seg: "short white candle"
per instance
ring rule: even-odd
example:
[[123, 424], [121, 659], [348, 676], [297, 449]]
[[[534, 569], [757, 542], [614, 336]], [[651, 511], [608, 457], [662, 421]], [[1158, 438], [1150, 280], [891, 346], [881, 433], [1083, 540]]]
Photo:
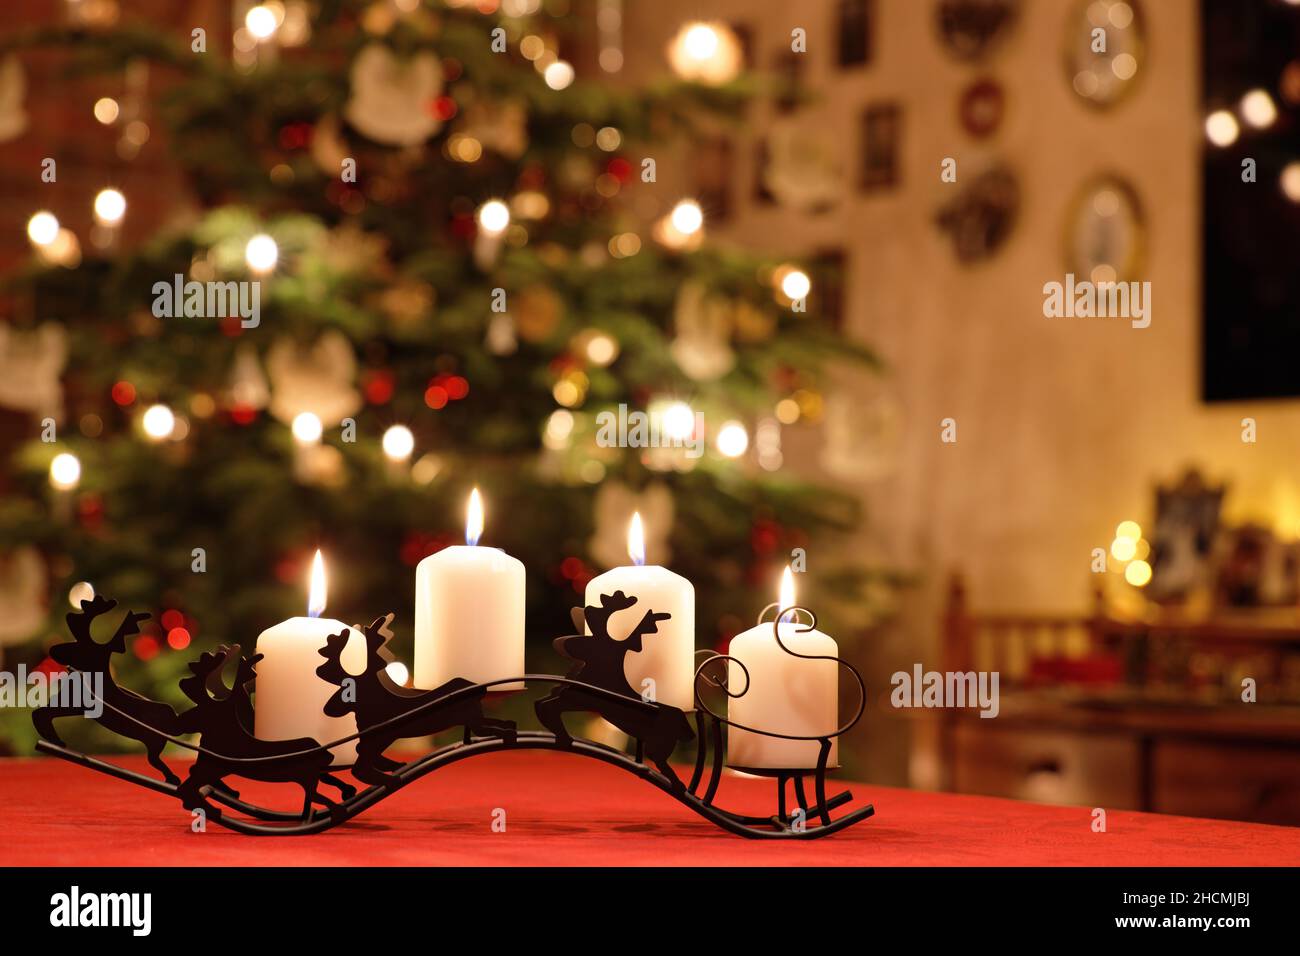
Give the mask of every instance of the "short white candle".
[[[451, 546], [421, 560], [416, 572], [414, 687], [432, 690], [457, 677], [482, 684], [525, 673], [525, 570], [523, 564], [500, 549], [477, 546], [484, 524], [482, 502], [477, 487], [471, 494], [467, 511], [466, 546]], [[490, 688], [495, 691], [523, 688], [523, 682], [513, 682]]]
[[[743, 695], [728, 699], [728, 721], [763, 731], [801, 737], [829, 735], [838, 728], [838, 665], [832, 660], [806, 660], [786, 653], [777, 642], [771, 620], [734, 636], [727, 653], [736, 660], [728, 662], [728, 691]], [[733, 726], [728, 728], [727, 763], [734, 768], [771, 770], [812, 769], [817, 766], [821, 743], [816, 740], [789, 740], [753, 733]], [[837, 643], [819, 630], [803, 630], [805, 625], [784, 619], [779, 625], [781, 643], [796, 653], [838, 657]], [[795, 605], [793, 578], [788, 566], [782, 578], [778, 611]], [[832, 739], [827, 766], [838, 766], [838, 739]], [[748, 672], [748, 688], [745, 671], [735, 661], [742, 661]]]
[[[319, 652], [326, 646], [326, 638], [347, 630], [350, 636], [342, 656], [343, 667], [352, 673], [360, 674], [365, 666], [365, 646], [363, 637], [339, 621], [320, 617], [325, 605], [326, 588], [323, 558], [318, 550], [313, 561], [308, 606], [308, 617], [294, 617], [262, 632], [256, 643], [256, 651], [264, 657], [256, 665], [254, 708], [254, 735], [261, 740], [282, 740], [309, 737], [323, 744], [351, 735], [357, 731], [355, 716], [329, 717], [323, 713], [324, 704], [339, 689], [317, 675], [316, 671], [324, 661]], [[334, 766], [347, 766], [355, 762], [356, 748], [354, 741], [333, 748]]]
[[624, 673], [631, 687], [648, 699], [685, 710], [694, 709], [695, 593], [691, 581], [663, 567], [645, 565], [644, 533], [639, 513], [634, 513], [629, 526], [628, 551], [634, 565], [614, 568], [592, 579], [585, 589], [585, 605], [600, 607], [600, 595], [610, 595], [619, 590], [638, 600], [634, 606], [614, 614], [610, 619], [610, 637], [624, 641], [648, 611], [667, 612], [672, 617], [659, 623], [657, 633], [645, 635], [642, 652], [626, 654]]

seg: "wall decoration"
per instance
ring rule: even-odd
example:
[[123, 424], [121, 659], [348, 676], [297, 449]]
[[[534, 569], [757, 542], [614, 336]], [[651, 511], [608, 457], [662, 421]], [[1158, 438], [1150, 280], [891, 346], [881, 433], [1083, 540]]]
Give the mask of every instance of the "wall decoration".
[[776, 204], [776, 198], [767, 186], [771, 156], [771, 152], [766, 138], [761, 136], [755, 141], [754, 152], [754, 166], [755, 174], [754, 178], [753, 199], [756, 204], [763, 205], [772, 205]]
[[862, 116], [862, 132], [861, 165], [859, 185], [865, 190], [896, 186], [899, 180], [899, 164], [898, 153], [901, 135], [901, 107], [896, 103], [878, 103], [868, 105]]
[[[1098, 108], [1111, 107], [1129, 95], [1137, 84], [1145, 57], [1145, 28], [1139, 0], [1079, 0], [1067, 18], [1064, 45], [1067, 78], [1074, 90], [1085, 103]], [[1104, 34], [1104, 50], [1098, 50], [1099, 38]]]
[[1152, 577], [1146, 592], [1151, 599], [1160, 602], [1183, 601], [1196, 590], [1210, 584], [1212, 551], [1219, 531], [1219, 518], [1226, 487], [1209, 485], [1198, 471], [1190, 468], [1176, 484], [1156, 488], [1156, 520], [1151, 542]]
[[939, 0], [935, 7], [936, 28], [943, 47], [956, 59], [970, 61], [983, 59], [1009, 34], [1020, 13], [1021, 0]]
[[781, 113], [791, 113], [808, 99], [809, 94], [804, 81], [804, 70], [808, 55], [794, 52], [787, 47], [780, 50], [775, 62], [775, 86], [776, 92], [774, 103], [776, 110]]
[[809, 272], [812, 279], [813, 292], [810, 299], [820, 320], [839, 330], [843, 330], [845, 314], [845, 277], [848, 272], [848, 256], [843, 248], [822, 250], [814, 254], [809, 263]]
[[838, 203], [844, 191], [844, 171], [840, 157], [839, 144], [829, 123], [813, 123], [805, 116], [775, 120], [766, 138], [766, 164], [762, 174], [765, 187], [780, 205], [793, 210], [811, 213], [825, 211]]
[[1010, 167], [999, 165], [982, 173], [962, 187], [958, 195], [941, 207], [936, 218], [938, 225], [951, 237], [958, 260], [966, 265], [990, 258], [1009, 237], [1018, 216], [1020, 200], [1019, 183]]
[[873, 50], [873, 26], [875, 0], [839, 0], [837, 5], [838, 64], [842, 68], [862, 66], [870, 62]]
[[1086, 279], [1096, 282], [1125, 282], [1134, 280], [1142, 265], [1145, 243], [1145, 226], [1141, 204], [1133, 187], [1119, 176], [1104, 174], [1089, 181], [1077, 193], [1071, 205], [1066, 228], [1067, 269], [1080, 280]]
[[995, 132], [1001, 124], [1005, 108], [1005, 95], [1002, 85], [992, 77], [984, 77], [973, 82], [964, 90], [959, 102], [959, 118], [963, 127], [967, 133], [976, 138], [984, 138]]
[[691, 154], [693, 166], [693, 194], [702, 208], [708, 210], [709, 220], [715, 225], [725, 222], [732, 214], [731, 184], [735, 181], [735, 150], [730, 138], [721, 135], [705, 138]]

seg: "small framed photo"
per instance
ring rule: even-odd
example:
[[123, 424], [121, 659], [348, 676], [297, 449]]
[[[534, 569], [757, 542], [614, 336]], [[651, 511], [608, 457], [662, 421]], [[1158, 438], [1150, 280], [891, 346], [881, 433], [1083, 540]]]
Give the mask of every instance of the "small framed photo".
[[864, 191], [895, 187], [899, 181], [899, 157], [902, 117], [901, 106], [894, 102], [869, 104], [863, 112], [862, 121], [862, 139], [859, 184]]
[[866, 65], [871, 61], [873, 50], [873, 23], [875, 0], [837, 0], [838, 61], [839, 68], [852, 68]]
[[693, 152], [693, 171], [694, 192], [701, 206], [708, 211], [710, 219], [716, 222], [722, 222], [728, 219], [733, 211], [731, 184], [735, 181], [734, 158], [735, 151], [731, 139], [722, 134], [704, 140]]

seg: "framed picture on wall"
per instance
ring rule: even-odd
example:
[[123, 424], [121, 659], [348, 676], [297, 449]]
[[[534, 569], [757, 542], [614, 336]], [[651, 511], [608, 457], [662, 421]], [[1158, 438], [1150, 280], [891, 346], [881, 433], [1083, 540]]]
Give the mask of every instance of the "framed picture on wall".
[[896, 186], [899, 181], [899, 158], [902, 118], [900, 105], [894, 102], [869, 104], [865, 109], [862, 116], [861, 164], [859, 178], [859, 186], [865, 190], [874, 190]]
[[872, 57], [874, 8], [876, 0], [838, 0], [836, 7], [838, 52], [837, 63], [840, 68], [849, 68], [863, 66], [869, 63]]

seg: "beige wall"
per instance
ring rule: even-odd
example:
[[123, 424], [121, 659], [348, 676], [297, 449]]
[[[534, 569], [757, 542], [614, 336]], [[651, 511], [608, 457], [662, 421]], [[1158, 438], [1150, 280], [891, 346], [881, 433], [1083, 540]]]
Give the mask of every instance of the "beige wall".
[[[1294, 465], [1300, 445], [1300, 406], [1292, 401], [1204, 406], [1199, 394], [1199, 42], [1195, 0], [1145, 0], [1150, 49], [1137, 93], [1108, 112], [1091, 111], [1076, 99], [1063, 73], [1061, 44], [1071, 0], [1027, 0], [1020, 27], [980, 70], [948, 59], [935, 38], [929, 0], [877, 0], [875, 60], [865, 69], [844, 73], [833, 68], [833, 10], [830, 0], [795, 4], [761, 0], [644, 3], [630, 3], [633, 29], [648, 38], [628, 53], [633, 68], [645, 68], [678, 22], [703, 15], [752, 25], [765, 63], [796, 25], [808, 29], [808, 80], [825, 98], [812, 116], [837, 132], [846, 167], [857, 169], [859, 112], [870, 99], [896, 99], [904, 105], [901, 188], [865, 195], [852, 188], [838, 210], [819, 217], [744, 203], [728, 236], [792, 254], [842, 244], [849, 252], [848, 322], [853, 333], [880, 348], [894, 368], [888, 383], [903, 409], [903, 435], [893, 475], [857, 483], [873, 514], [864, 539], [893, 562], [922, 571], [926, 582], [908, 598], [899, 628], [883, 639], [872, 684], [885, 688], [891, 667], [920, 659], [932, 663], [945, 572], [958, 566], [966, 572], [975, 607], [1017, 610], [1083, 608], [1088, 600], [1090, 550], [1107, 544], [1119, 519], [1150, 519], [1153, 480], [1171, 478], [1191, 461], [1231, 483], [1229, 507], [1300, 531], [1300, 501]], [[1134, 183], [1148, 216], [1147, 278], [1152, 282], [1153, 322], [1139, 331], [1120, 319], [1044, 319], [1042, 286], [1066, 273], [1062, 241], [1066, 210], [1077, 186], [1103, 169], [1120, 172]], [[954, 187], [938, 181], [941, 158], [957, 157], [959, 177], [997, 154], [1015, 165], [1022, 187], [1022, 216], [1013, 237], [992, 260], [973, 268], [959, 267], [932, 214]], [[960, 90], [984, 70], [1007, 89], [1007, 114], [996, 136], [978, 143], [962, 132], [955, 111]], [[1239, 420], [1249, 414], [1259, 421], [1259, 443], [1242, 444]], [[950, 415], [958, 421], [957, 445], [939, 443], [940, 420]], [[751, 150], [743, 149], [738, 195], [749, 196]]]

